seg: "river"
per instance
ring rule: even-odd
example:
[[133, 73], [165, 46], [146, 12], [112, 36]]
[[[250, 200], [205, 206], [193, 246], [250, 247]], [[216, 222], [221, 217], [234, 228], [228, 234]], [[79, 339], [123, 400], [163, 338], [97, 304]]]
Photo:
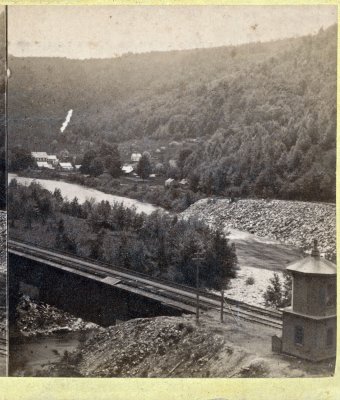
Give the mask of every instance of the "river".
[[[49, 368], [52, 363], [59, 362], [66, 352], [71, 353], [78, 347], [78, 345], [90, 337], [94, 333], [91, 331], [78, 331], [74, 332], [55, 333], [48, 335], [43, 335], [26, 337], [21, 334], [10, 339], [10, 368], [9, 372], [10, 376], [36, 376], [49, 374]], [[64, 376], [69, 376], [69, 372], [66, 370], [59, 373]]]
[[55, 189], [59, 189], [63, 197], [72, 200], [75, 196], [81, 204], [87, 200], [92, 199], [97, 202], [106, 201], [113, 203], [122, 203], [125, 207], [130, 208], [134, 207], [137, 212], [143, 212], [148, 215], [157, 210], [161, 210], [161, 208], [148, 203], [144, 203], [140, 201], [126, 197], [107, 194], [98, 190], [90, 188], [77, 184], [60, 181], [44, 179], [37, 179], [25, 177], [21, 177], [12, 173], [8, 173], [8, 180], [9, 184], [15, 178], [19, 184], [28, 185], [33, 182], [37, 182], [43, 187], [53, 193]]

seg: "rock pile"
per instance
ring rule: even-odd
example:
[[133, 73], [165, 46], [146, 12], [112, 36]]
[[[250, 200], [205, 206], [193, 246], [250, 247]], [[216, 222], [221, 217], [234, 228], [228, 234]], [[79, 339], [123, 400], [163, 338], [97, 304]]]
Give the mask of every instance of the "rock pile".
[[285, 244], [299, 248], [307, 252], [311, 251], [314, 237], [318, 240], [320, 252], [328, 259], [335, 260], [336, 248], [336, 207], [332, 204], [277, 200], [245, 199], [232, 202], [227, 199], [203, 199], [195, 203], [181, 214], [186, 217], [196, 217], [204, 219], [207, 223], [217, 226], [232, 228], [249, 232], [261, 237], [266, 237], [277, 240]]
[[[270, 339], [273, 332], [261, 326], [245, 323], [238, 327], [230, 320], [225, 324], [221, 324], [218, 320], [202, 314], [199, 325], [195, 325], [195, 317], [186, 315], [181, 317], [161, 317], [142, 319], [135, 319], [104, 329], [91, 337], [74, 352], [66, 354], [61, 362], [53, 367], [49, 372], [49, 376], [60, 376], [59, 371], [71, 370], [74, 376], [101, 377], [255, 377], [277, 377], [290, 376], [293, 369], [298, 376], [306, 376], [306, 365], [295, 366], [294, 361], [273, 356], [270, 352]], [[317, 366], [317, 375], [327, 375], [334, 366], [328, 363], [324, 367]]]
[[26, 336], [47, 335], [58, 332], [78, 331], [98, 328], [98, 326], [92, 323], [86, 322], [79, 318], [77, 318], [66, 312], [60, 310], [55, 307], [49, 305], [41, 302], [32, 301], [29, 297], [23, 296], [17, 307], [18, 316], [17, 325], [21, 333]]
[[[231, 345], [222, 334], [202, 326], [196, 326], [192, 317], [158, 317], [147, 319], [136, 319], [108, 328], [104, 331], [100, 332], [87, 341], [73, 357], [78, 371], [82, 376], [121, 377], [194, 377], [225, 376], [237, 366], [248, 354], [242, 349]], [[229, 363], [224, 362], [228, 357]]]

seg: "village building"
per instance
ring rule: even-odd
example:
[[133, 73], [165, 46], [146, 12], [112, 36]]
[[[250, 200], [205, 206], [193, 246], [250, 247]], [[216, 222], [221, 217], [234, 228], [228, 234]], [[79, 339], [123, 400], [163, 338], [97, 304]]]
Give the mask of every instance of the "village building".
[[54, 169], [54, 167], [46, 161], [37, 161], [36, 163], [38, 168], [41, 169]]
[[138, 163], [140, 159], [142, 156], [142, 154], [140, 153], [132, 153], [131, 156], [131, 162]]
[[45, 152], [31, 152], [31, 155], [35, 162], [47, 162], [47, 160], [48, 154]]
[[58, 165], [59, 161], [56, 155], [47, 155], [47, 163], [54, 167], [56, 167]]
[[73, 171], [74, 169], [71, 163], [69, 162], [59, 162], [59, 166], [61, 170], [66, 171]]
[[175, 180], [171, 178], [170, 178], [166, 180], [165, 181], [164, 183], [165, 187], [171, 187], [175, 182]]
[[126, 175], [131, 174], [133, 171], [134, 170], [133, 165], [129, 164], [124, 164], [121, 169]]
[[315, 239], [313, 251], [310, 256], [289, 265], [287, 269], [292, 275], [292, 305], [283, 310], [282, 352], [291, 355], [296, 356], [313, 361], [319, 361], [335, 357], [336, 353], [336, 265], [320, 256], [317, 246], [317, 242]]

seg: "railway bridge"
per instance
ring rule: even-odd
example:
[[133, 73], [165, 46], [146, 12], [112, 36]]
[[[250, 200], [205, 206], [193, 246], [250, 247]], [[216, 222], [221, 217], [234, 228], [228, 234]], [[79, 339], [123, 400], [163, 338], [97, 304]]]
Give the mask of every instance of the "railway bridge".
[[[9, 269], [10, 318], [15, 318], [15, 307], [19, 292], [25, 287], [34, 288], [40, 300], [47, 302], [86, 320], [95, 322], [104, 326], [113, 324], [117, 318], [123, 320], [135, 317], [150, 317], [160, 315], [178, 315], [184, 313], [194, 313], [197, 292], [195, 288], [156, 278], [130, 270], [114, 267], [107, 264], [58, 251], [40, 247], [36, 245], [18, 240], [11, 239], [8, 241]], [[226, 302], [223, 313], [231, 315], [236, 321], [245, 320], [278, 329], [282, 328], [282, 312], [269, 310], [251, 305], [225, 297]], [[220, 310], [222, 296], [199, 290], [199, 305], [201, 310], [213, 309]]]

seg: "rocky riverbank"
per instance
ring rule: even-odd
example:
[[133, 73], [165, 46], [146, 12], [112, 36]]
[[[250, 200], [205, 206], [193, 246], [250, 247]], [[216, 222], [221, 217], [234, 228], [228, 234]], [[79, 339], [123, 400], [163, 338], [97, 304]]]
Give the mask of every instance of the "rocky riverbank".
[[17, 307], [18, 318], [16, 323], [18, 331], [25, 336], [49, 335], [62, 332], [71, 332], [88, 330], [99, 329], [99, 326], [93, 323], [86, 322], [67, 313], [45, 303], [31, 300], [28, 296], [23, 296], [20, 301]]
[[277, 200], [245, 199], [232, 202], [228, 199], [204, 199], [198, 201], [181, 214], [187, 217], [198, 217], [212, 225], [243, 230], [261, 237], [277, 240], [287, 245], [299, 248], [306, 252], [311, 252], [314, 237], [318, 240], [320, 252], [327, 258], [334, 261], [336, 253], [336, 208], [334, 204]]

